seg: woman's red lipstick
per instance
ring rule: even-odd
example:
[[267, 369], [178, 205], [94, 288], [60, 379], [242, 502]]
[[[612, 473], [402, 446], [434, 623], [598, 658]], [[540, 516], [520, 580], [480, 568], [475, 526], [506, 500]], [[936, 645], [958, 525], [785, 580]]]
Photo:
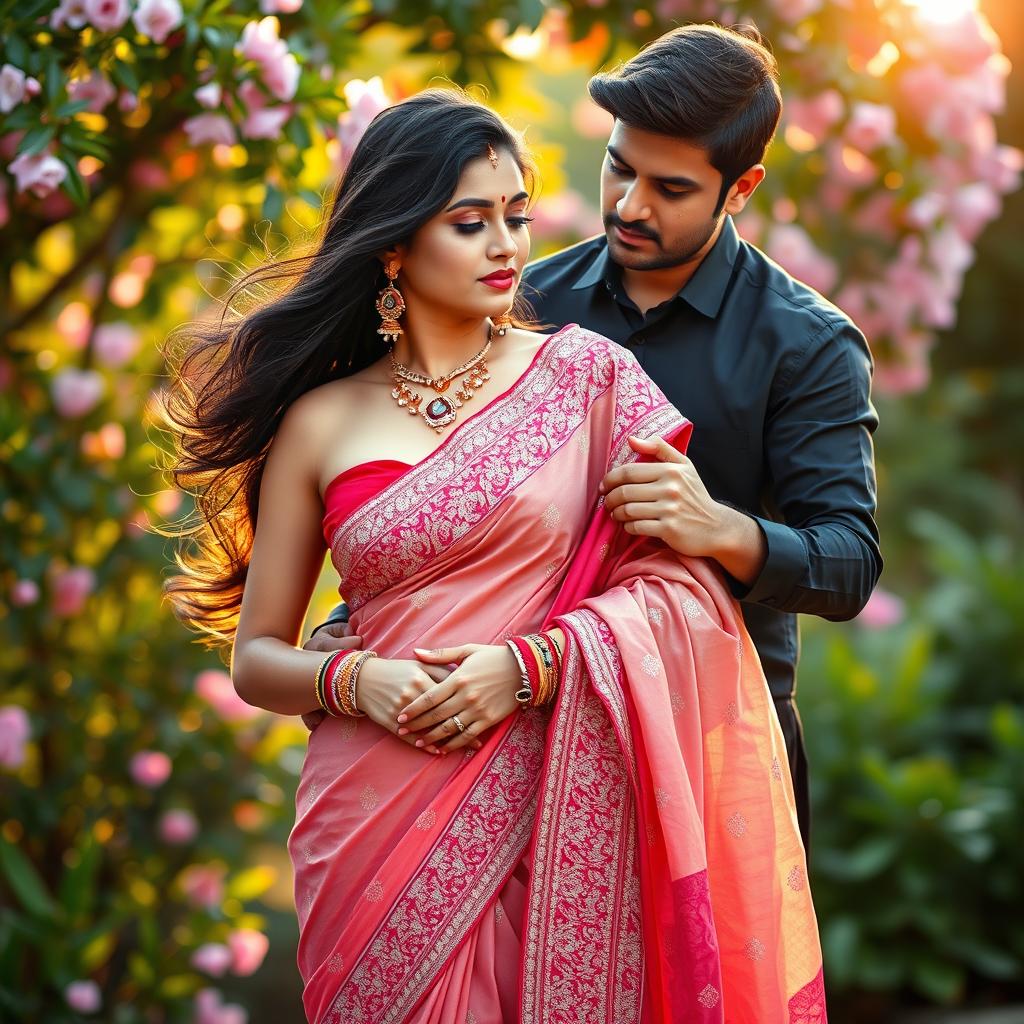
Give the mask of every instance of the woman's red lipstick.
[[480, 279], [481, 282], [498, 289], [503, 290], [508, 290], [514, 283], [516, 274], [514, 270], [508, 269], [504, 269], [492, 273]]

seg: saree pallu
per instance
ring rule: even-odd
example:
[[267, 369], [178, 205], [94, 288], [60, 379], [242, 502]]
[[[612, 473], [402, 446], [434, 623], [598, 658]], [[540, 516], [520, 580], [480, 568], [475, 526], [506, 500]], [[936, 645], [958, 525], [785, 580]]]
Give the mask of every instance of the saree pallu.
[[597, 486], [609, 469], [636, 459], [627, 437], [663, 435], [683, 451], [691, 429], [625, 350], [572, 324], [546, 339], [520, 381], [454, 430], [426, 460], [389, 476], [379, 492], [348, 509], [336, 491], [328, 495], [325, 531], [357, 634], [383, 657], [414, 658], [413, 648], [495, 642], [557, 623], [567, 637], [563, 677], [555, 707], [517, 712], [483, 736], [483, 749], [437, 758], [410, 747], [367, 719], [326, 720], [312, 733], [297, 796], [297, 819], [289, 842], [300, 925], [299, 959], [307, 1017], [317, 1024], [511, 1024], [720, 1022], [817, 1024], [826, 1020], [820, 949], [782, 738], [759, 663], [729, 590], [711, 562], [679, 558], [658, 542], [630, 536], [604, 511]]

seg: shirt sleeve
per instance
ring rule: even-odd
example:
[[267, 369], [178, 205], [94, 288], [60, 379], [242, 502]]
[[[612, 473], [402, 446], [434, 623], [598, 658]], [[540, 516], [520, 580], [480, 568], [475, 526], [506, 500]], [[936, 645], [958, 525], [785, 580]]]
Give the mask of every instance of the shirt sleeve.
[[849, 320], [826, 324], [777, 378], [766, 420], [764, 450], [770, 482], [766, 516], [753, 516], [764, 534], [768, 557], [757, 579], [748, 587], [730, 580], [736, 598], [787, 612], [814, 614], [834, 621], [852, 618], [864, 607], [881, 573], [882, 563], [875, 520], [876, 489], [871, 436], [879, 421], [870, 399], [872, 361], [865, 338]]

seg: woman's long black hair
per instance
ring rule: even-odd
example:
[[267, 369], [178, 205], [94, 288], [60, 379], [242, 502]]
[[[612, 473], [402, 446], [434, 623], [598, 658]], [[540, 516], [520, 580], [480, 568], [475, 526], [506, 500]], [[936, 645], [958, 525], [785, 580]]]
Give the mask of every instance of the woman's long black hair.
[[[434, 88], [383, 111], [369, 124], [329, 204], [320, 237], [310, 253], [267, 264], [243, 276], [225, 296], [219, 321], [193, 324], [173, 336], [168, 351], [171, 383], [162, 399], [163, 421], [174, 441], [175, 459], [170, 471], [175, 485], [193, 495], [196, 513], [173, 534], [185, 541], [175, 558], [180, 572], [167, 580], [163, 589], [180, 620], [201, 633], [208, 647], [233, 641], [250, 557], [262, 475], [270, 444], [288, 407], [302, 394], [328, 381], [350, 375], [377, 361], [383, 355], [374, 300], [384, 281], [379, 255], [397, 244], [407, 242], [423, 224], [440, 212], [454, 193], [465, 165], [486, 154], [488, 145], [511, 151], [528, 181], [531, 170], [517, 134], [495, 113], [460, 91]], [[271, 300], [239, 315], [235, 310], [248, 293], [264, 291], [269, 284], [285, 287]]]

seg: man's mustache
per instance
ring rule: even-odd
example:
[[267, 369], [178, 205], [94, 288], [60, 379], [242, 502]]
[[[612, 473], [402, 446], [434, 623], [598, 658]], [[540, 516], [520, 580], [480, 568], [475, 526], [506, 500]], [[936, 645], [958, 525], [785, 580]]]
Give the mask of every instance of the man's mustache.
[[626, 231], [646, 237], [656, 242], [660, 245], [660, 240], [657, 234], [642, 224], [629, 224], [624, 222], [613, 213], [608, 213], [603, 218], [606, 229], [613, 226], [619, 227]]

